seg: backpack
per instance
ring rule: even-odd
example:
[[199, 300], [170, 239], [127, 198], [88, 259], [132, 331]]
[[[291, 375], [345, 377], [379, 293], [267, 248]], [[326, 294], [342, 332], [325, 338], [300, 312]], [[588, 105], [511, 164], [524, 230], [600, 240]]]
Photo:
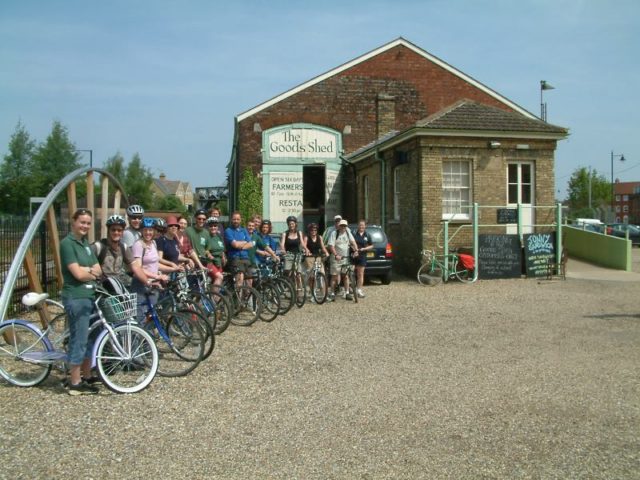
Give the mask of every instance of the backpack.
[[[105, 238], [93, 243], [91, 247], [94, 253], [98, 259], [99, 264], [102, 265], [107, 254], [109, 249], [108, 242], [109, 241]], [[119, 244], [121, 250], [121, 254], [123, 259], [125, 258], [125, 253], [126, 247], [121, 241]]]

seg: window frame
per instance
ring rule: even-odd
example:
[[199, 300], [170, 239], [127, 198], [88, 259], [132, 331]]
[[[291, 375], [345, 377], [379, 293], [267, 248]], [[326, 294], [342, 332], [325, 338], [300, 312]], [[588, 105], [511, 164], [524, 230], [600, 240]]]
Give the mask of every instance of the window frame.
[[395, 166], [393, 169], [393, 220], [398, 221], [400, 220], [400, 195], [401, 191], [399, 183], [400, 177], [400, 170], [401, 166]]
[[[471, 220], [471, 206], [473, 202], [473, 160], [466, 158], [442, 159], [442, 198], [441, 202], [442, 214], [441, 213], [442, 220], [457, 221], [461, 221], [462, 222]], [[462, 199], [457, 207], [461, 210], [467, 209], [466, 213], [459, 212], [457, 213], [445, 213], [445, 190], [454, 190], [459, 191], [466, 190], [468, 193], [468, 204], [466, 207], [462, 207]], [[467, 180], [467, 185], [461, 186], [449, 187], [445, 185], [445, 165], [452, 164], [454, 163], [466, 165], [466, 173], [458, 173], [462, 176], [466, 176]], [[449, 173], [449, 175], [453, 175], [453, 173]]]

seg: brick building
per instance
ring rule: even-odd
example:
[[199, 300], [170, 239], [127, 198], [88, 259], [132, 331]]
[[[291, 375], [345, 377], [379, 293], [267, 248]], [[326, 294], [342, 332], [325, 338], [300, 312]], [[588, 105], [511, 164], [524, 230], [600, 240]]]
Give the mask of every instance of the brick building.
[[[554, 201], [554, 153], [557, 141], [569, 135], [567, 129], [548, 124], [488, 87], [404, 39], [400, 38], [281, 94], [241, 114], [236, 117], [232, 158], [228, 166], [231, 209], [237, 205], [238, 180], [243, 169], [250, 168], [263, 177], [263, 215], [274, 222], [276, 231], [284, 229], [284, 221], [290, 213], [302, 218], [303, 223], [317, 221], [324, 225], [338, 212], [352, 221], [362, 218], [385, 227], [397, 253], [397, 265], [405, 271], [415, 267], [420, 249], [434, 246], [443, 218], [458, 223], [470, 223], [468, 204], [475, 202], [485, 205], [552, 205]], [[528, 208], [524, 218], [534, 224], [534, 208]], [[457, 240], [461, 243], [469, 242], [462, 234]]]
[[619, 223], [640, 224], [640, 182], [619, 182], [617, 179], [614, 184], [614, 197], [613, 206], [615, 223]]

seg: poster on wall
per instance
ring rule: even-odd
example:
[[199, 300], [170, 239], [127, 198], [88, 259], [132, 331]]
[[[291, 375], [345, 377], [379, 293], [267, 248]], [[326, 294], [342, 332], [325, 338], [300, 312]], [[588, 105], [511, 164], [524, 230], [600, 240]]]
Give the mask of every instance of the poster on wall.
[[555, 261], [555, 234], [551, 233], [539, 233], [537, 234], [528, 234], [523, 236], [524, 245], [526, 275], [532, 277], [547, 276], [549, 268], [549, 262]]
[[272, 222], [285, 223], [288, 216], [292, 215], [300, 220], [302, 215], [303, 207], [303, 176], [302, 172], [275, 172], [269, 174], [269, 210]]
[[341, 173], [339, 170], [331, 170], [327, 167], [326, 174], [326, 193], [325, 197], [326, 201], [325, 208], [325, 219], [328, 225], [332, 225], [334, 216], [340, 214], [341, 214], [341, 193], [342, 188]]

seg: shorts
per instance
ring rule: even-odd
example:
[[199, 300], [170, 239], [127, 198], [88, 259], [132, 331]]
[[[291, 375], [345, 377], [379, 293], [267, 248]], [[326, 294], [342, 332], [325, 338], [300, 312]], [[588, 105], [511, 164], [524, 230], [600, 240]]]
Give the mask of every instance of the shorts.
[[354, 265], [357, 266], [366, 266], [367, 262], [367, 260], [366, 253], [362, 254], [359, 254], [354, 260]]
[[343, 257], [342, 256], [340, 260], [336, 260], [335, 256], [331, 254], [330, 259], [330, 273], [332, 276], [336, 276], [342, 273], [342, 269], [350, 264], [350, 260], [349, 257]]
[[[286, 253], [284, 257], [284, 270], [287, 271], [291, 270], [293, 266], [294, 259], [296, 254], [292, 253]], [[303, 257], [298, 254], [298, 261], [297, 266], [300, 271], [301, 261]]]
[[[305, 257], [304, 262], [305, 271], [310, 271], [314, 268], [314, 264], [316, 260], [316, 258], [314, 257]], [[321, 258], [317, 258], [317, 260], [320, 267], [320, 271], [323, 273], [325, 272], [324, 263]]]
[[230, 260], [230, 267], [232, 273], [239, 273], [239, 272], [243, 273], [247, 272], [250, 266], [250, 261], [245, 258], [241, 258], [235, 257]]
[[222, 267], [216, 266], [216, 265], [212, 263], [208, 263], [206, 267], [211, 277], [215, 277], [216, 275], [221, 274], [223, 270]]

